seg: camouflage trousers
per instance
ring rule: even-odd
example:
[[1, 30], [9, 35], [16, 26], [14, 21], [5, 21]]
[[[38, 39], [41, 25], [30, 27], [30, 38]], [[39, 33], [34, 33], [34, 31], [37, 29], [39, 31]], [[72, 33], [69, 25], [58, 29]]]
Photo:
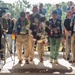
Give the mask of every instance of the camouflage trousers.
[[71, 38], [71, 48], [72, 60], [75, 61], [75, 34], [74, 32]]
[[29, 54], [29, 35], [17, 35], [16, 42], [16, 46], [18, 55], [18, 59], [21, 60], [22, 60], [22, 45], [24, 48], [24, 52], [25, 60], [28, 60]]
[[56, 60], [57, 60], [59, 54], [59, 50], [61, 39], [62, 38], [50, 38], [50, 58]]

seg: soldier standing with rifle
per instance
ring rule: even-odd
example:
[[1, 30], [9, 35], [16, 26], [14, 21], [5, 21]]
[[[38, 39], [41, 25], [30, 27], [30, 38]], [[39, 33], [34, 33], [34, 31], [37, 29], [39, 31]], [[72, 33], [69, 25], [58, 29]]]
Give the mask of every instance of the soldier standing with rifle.
[[57, 58], [58, 58], [59, 50], [61, 40], [62, 30], [61, 25], [61, 21], [62, 20], [58, 19], [57, 11], [55, 9], [52, 13], [52, 18], [50, 19], [49, 20], [50, 25], [46, 28], [46, 33], [47, 31], [49, 38], [50, 36], [49, 40], [50, 38], [50, 50], [51, 48], [50, 55], [51, 61], [49, 62], [53, 63], [54, 60], [54, 63], [58, 64], [56, 63], [58, 63]]

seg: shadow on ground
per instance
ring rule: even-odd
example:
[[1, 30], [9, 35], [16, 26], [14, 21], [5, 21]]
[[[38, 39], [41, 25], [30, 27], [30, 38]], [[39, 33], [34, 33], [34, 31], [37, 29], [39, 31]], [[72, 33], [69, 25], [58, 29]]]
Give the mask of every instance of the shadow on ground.
[[[32, 63], [28, 64], [24, 64], [22, 67], [20, 64], [16, 64], [10, 71], [12, 73], [52, 73], [57, 72], [61, 74], [70, 73], [72, 72], [72, 68], [70, 66], [69, 69], [66, 67], [59, 64], [52, 64], [52, 68], [47, 67], [42, 64], [44, 63], [38, 63], [38, 65], [34, 65], [36, 66], [32, 67], [34, 64], [30, 64]], [[42, 67], [39, 67], [40, 64]], [[60, 67], [60, 68], [59, 69], [59, 67]], [[31, 66], [31, 67], [30, 67], [30, 66]]]

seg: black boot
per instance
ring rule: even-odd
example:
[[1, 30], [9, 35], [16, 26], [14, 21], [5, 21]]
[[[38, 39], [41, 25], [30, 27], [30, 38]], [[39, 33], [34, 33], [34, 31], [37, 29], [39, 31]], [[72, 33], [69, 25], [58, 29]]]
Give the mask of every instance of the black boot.
[[22, 64], [22, 61], [20, 59], [18, 63], [21, 64]]
[[29, 61], [27, 60], [25, 60], [26, 64], [29, 64]]

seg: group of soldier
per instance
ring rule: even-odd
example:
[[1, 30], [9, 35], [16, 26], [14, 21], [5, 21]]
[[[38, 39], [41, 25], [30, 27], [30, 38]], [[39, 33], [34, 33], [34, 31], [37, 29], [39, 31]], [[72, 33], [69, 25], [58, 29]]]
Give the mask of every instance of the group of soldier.
[[[53, 63], [58, 63], [57, 59], [58, 59], [60, 43], [61, 43], [62, 34], [64, 34], [66, 38], [66, 39], [65, 43], [66, 41], [65, 47], [66, 45], [65, 51], [65, 55], [66, 59], [70, 58], [69, 56], [70, 50], [69, 52], [70, 45], [69, 38], [71, 38], [71, 48], [72, 60], [70, 61], [75, 62], [75, 47], [74, 43], [75, 37], [75, 15], [72, 15], [75, 13], [72, 13], [73, 7], [72, 5], [70, 8], [71, 9], [68, 9], [66, 18], [64, 22], [64, 27], [62, 30], [62, 11], [59, 7], [59, 4], [56, 4], [57, 9], [52, 11], [52, 18], [51, 18], [48, 20], [47, 20], [45, 15], [46, 13], [46, 9], [43, 8], [43, 4], [41, 3], [39, 7], [39, 10], [37, 6], [33, 6], [32, 13], [31, 15], [29, 12], [24, 13], [26, 12], [22, 11], [20, 14], [20, 19], [19, 17], [17, 21], [14, 17], [11, 21], [11, 14], [9, 13], [6, 14], [6, 19], [1, 17], [3, 16], [0, 13], [0, 30], [3, 35], [4, 33], [6, 38], [9, 42], [10, 47], [9, 48], [11, 54], [12, 52], [12, 41], [13, 41], [11, 37], [13, 37], [12, 35], [16, 36], [15, 37], [16, 48], [19, 61], [20, 65], [22, 62], [22, 60], [25, 60], [26, 64], [29, 64], [29, 61], [33, 61], [34, 57], [34, 48], [35, 44], [37, 46], [38, 54], [40, 62], [43, 62], [44, 58], [43, 60], [44, 49], [44, 45], [48, 42], [50, 43], [50, 62]], [[22, 57], [22, 47], [24, 50], [24, 57]], [[72, 4], [72, 2], [69, 3]], [[74, 9], [75, 11], [75, 8]]]

